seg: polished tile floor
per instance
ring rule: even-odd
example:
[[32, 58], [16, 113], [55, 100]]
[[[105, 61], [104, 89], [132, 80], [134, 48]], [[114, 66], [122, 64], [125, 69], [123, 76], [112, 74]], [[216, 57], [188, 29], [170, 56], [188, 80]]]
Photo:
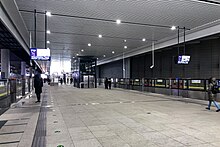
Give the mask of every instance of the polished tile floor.
[[156, 94], [146, 94], [125, 90], [114, 89], [110, 90], [106, 90], [101, 88], [97, 89], [77, 89], [70, 86], [52, 86], [50, 87], [44, 87], [48, 90], [41, 106], [44, 108], [45, 119], [37, 120], [45, 123], [45, 135], [39, 137], [43, 139], [45, 147], [56, 147], [59, 145], [63, 145], [66, 147], [182, 147], [186, 146], [201, 147], [220, 147], [220, 113], [215, 112], [214, 106], [211, 111], [205, 110], [205, 106], [200, 104], [182, 102], [177, 100], [182, 98], [173, 98]]
[[181, 102], [173, 100], [168, 97], [164, 98], [160, 95], [152, 94], [145, 94], [124, 90], [118, 90], [114, 89], [110, 90], [100, 89], [76, 89], [69, 86], [62, 86], [58, 87], [50, 87], [48, 105], [52, 111], [47, 112], [47, 134], [46, 139], [48, 147], [53, 147], [59, 144], [69, 147], [137, 147], [169, 147], [194, 146], [203, 147], [220, 146], [220, 113], [216, 113], [214, 108], [210, 111], [205, 110], [203, 105]]

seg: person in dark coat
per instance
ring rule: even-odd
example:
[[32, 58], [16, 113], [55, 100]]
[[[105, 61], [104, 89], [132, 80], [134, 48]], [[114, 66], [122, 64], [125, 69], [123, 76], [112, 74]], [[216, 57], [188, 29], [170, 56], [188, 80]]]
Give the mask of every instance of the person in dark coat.
[[109, 78], [108, 81], [108, 89], [111, 89], [111, 78]]
[[70, 84], [74, 83], [73, 82], [73, 78], [71, 76], [70, 80]]
[[105, 89], [108, 89], [108, 80], [109, 79], [105, 78], [104, 85], [105, 85]]
[[63, 79], [61, 77], [60, 80], [61, 86], [63, 83]]
[[213, 102], [217, 109], [216, 112], [219, 112], [220, 111], [220, 107], [218, 103], [216, 101], [217, 95], [218, 94], [213, 92], [213, 88], [216, 84], [217, 86], [217, 82], [215, 77], [211, 77], [209, 80], [208, 87], [208, 101], [209, 99], [208, 107], [205, 108], [209, 110], [210, 110], [210, 109], [212, 102]]
[[41, 77], [40, 78], [40, 74], [36, 74], [34, 78], [34, 84], [35, 92], [37, 97], [37, 101], [35, 102], [40, 102], [42, 90], [43, 85], [43, 81]]

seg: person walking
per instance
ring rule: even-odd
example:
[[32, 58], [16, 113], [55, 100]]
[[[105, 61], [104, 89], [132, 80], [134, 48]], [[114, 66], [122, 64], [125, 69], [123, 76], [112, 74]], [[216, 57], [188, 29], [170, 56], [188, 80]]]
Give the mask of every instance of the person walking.
[[108, 89], [111, 89], [111, 78], [109, 78], [108, 81]]
[[34, 85], [35, 91], [37, 98], [36, 104], [38, 102], [40, 102], [42, 90], [43, 85], [43, 81], [42, 78], [41, 78], [39, 73], [35, 75], [34, 80]]
[[213, 102], [217, 109], [216, 112], [219, 112], [220, 111], [220, 107], [218, 103], [216, 101], [218, 91], [218, 87], [219, 88], [215, 77], [211, 77], [208, 82], [208, 101], [209, 99], [208, 107], [205, 108], [209, 110], [210, 110], [210, 109], [212, 102]]
[[106, 76], [104, 83], [105, 87], [105, 89], [108, 89], [108, 80]]

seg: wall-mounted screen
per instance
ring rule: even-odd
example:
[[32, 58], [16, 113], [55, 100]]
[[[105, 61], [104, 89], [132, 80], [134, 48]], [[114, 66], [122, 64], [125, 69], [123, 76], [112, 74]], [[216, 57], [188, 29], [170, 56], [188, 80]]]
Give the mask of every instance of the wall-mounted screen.
[[50, 53], [50, 49], [45, 49], [31, 48], [30, 51], [30, 55], [32, 60], [50, 60], [50, 56], [51, 58]]
[[178, 62], [176, 63], [181, 64], [189, 64], [190, 58], [190, 56], [186, 55], [181, 55], [183, 56], [178, 56]]

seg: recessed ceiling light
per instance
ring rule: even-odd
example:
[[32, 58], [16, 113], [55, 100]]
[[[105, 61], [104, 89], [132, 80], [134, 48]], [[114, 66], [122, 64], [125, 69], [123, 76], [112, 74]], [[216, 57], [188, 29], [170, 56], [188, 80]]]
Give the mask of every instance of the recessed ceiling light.
[[106, 57], [106, 55], [103, 55], [103, 57]]
[[147, 40], [144, 38], [141, 40], [144, 42]]
[[116, 22], [117, 24], [121, 24], [121, 20], [117, 19]]
[[127, 42], [127, 40], [124, 40], [124, 42]]
[[124, 46], [124, 49], [127, 49], [127, 46]]
[[50, 17], [52, 16], [51, 12], [46, 12], [46, 15]]
[[76, 54], [76, 56], [79, 56], [79, 54]]
[[47, 41], [47, 44], [50, 44], [50, 41]]
[[112, 51], [112, 55], [113, 54], [116, 52]]
[[91, 43], [88, 43], [88, 46], [91, 46]]
[[73, 58], [75, 58], [74, 56]]
[[99, 38], [103, 38], [102, 37], [101, 33], [100, 35], [98, 35]]
[[51, 31], [50, 30], [46, 30], [48, 31], [45, 33], [50, 34], [51, 34]]
[[172, 30], [176, 30], [176, 26], [172, 26], [171, 29]]
[[81, 51], [82, 52], [84, 52], [83, 48]]

